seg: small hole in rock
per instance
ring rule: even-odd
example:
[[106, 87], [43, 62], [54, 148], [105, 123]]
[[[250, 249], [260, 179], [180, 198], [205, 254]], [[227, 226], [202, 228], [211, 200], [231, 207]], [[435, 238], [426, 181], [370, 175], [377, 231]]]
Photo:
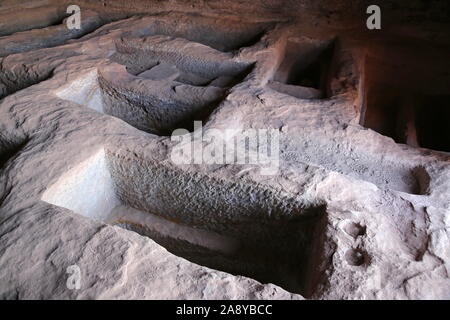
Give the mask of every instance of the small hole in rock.
[[357, 238], [358, 236], [362, 236], [364, 235], [366, 231], [366, 227], [354, 222], [347, 222], [343, 228], [344, 231], [349, 235], [354, 238]]
[[365, 261], [365, 252], [359, 249], [350, 249], [346, 251], [345, 255], [345, 259], [349, 265], [354, 266], [361, 266]]

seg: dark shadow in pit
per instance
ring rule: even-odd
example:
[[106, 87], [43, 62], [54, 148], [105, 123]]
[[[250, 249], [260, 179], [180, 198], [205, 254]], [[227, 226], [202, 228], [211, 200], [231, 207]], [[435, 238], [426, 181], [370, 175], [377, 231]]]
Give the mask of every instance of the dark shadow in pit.
[[310, 87], [325, 91], [326, 91], [326, 85], [327, 75], [333, 54], [333, 43], [328, 46], [321, 51], [317, 53], [317, 56], [313, 58], [309, 64], [305, 64], [301, 59], [297, 60], [292, 66], [286, 81], [287, 84], [301, 86]]
[[428, 195], [429, 193], [431, 178], [425, 167], [421, 166], [418, 166], [412, 170], [412, 175], [415, 177], [416, 181], [416, 192], [413, 194], [424, 195]]
[[[195, 129], [195, 122], [200, 121], [204, 124], [207, 122], [210, 116], [216, 109], [221, 102], [225, 98], [227, 94], [225, 92], [221, 97], [214, 101], [202, 107], [202, 109], [196, 113], [192, 115], [187, 115], [184, 119], [172, 126], [163, 130], [158, 131], [157, 134], [161, 136], [171, 136], [175, 129], [184, 129], [192, 133]], [[157, 132], [152, 132], [155, 133]]]
[[233, 236], [240, 244], [239, 248], [232, 254], [226, 254], [208, 249], [204, 247], [169, 237], [162, 236], [149, 228], [135, 223], [123, 221], [115, 225], [150, 238], [174, 254], [197, 264], [239, 276], [245, 276], [256, 280], [264, 284], [271, 283], [277, 285], [290, 292], [297, 293], [307, 297], [313, 293], [318, 275], [315, 267], [321, 248], [323, 239], [325, 208], [320, 207], [312, 209], [303, 217], [287, 220], [278, 220], [259, 222], [253, 221], [234, 223], [230, 222], [227, 228], [233, 229]]
[[330, 71], [334, 55], [335, 45], [334, 41], [324, 41], [314, 40], [298, 39], [295, 41], [288, 41], [286, 45], [283, 59], [273, 78], [273, 80], [269, 82], [268, 86], [277, 91], [283, 93], [302, 99], [319, 99], [326, 98], [329, 91]]

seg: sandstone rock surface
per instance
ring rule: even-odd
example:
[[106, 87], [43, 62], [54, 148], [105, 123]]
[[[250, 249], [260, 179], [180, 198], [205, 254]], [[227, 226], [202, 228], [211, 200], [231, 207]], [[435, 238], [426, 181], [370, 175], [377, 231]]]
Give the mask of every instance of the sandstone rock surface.
[[[150, 8], [139, 16], [131, 9], [121, 17], [119, 0], [111, 17], [101, 5], [87, 4], [86, 27], [77, 33], [65, 31], [61, 11], [37, 4], [27, 9], [35, 13], [22, 23], [8, 17], [0, 33], [0, 259], [0, 299], [450, 299], [450, 154], [400, 143], [360, 124], [366, 79], [365, 56], [377, 56], [386, 40], [375, 37], [369, 45], [362, 34], [333, 23], [286, 18], [287, 13], [269, 15], [262, 5], [254, 18], [235, 16], [233, 0], [226, 11], [214, 0], [202, 14], [189, 15], [184, 3], [177, 2], [175, 11]], [[179, 144], [169, 136], [174, 129], [184, 128], [193, 141], [207, 146], [192, 126], [193, 120], [203, 122], [203, 131], [233, 129], [228, 139], [243, 140], [248, 129], [276, 129], [280, 138], [280, 157], [275, 175], [262, 175], [262, 164], [174, 164], [170, 155]], [[75, 265], [81, 269], [81, 288], [73, 291], [67, 285], [67, 268]], [[0, 7], [1, 20], [8, 16], [15, 6], [8, 1]], [[437, 87], [438, 94], [450, 94]], [[448, 73], [440, 80], [449, 81]]]

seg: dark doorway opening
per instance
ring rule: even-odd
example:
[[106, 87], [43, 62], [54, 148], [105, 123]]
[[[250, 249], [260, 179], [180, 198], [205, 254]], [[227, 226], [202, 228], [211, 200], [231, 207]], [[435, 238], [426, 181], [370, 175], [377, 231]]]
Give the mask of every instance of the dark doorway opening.
[[427, 148], [446, 152], [450, 152], [450, 95], [440, 95], [436, 96], [428, 96], [424, 97], [422, 103], [417, 107], [416, 122], [419, 146]]

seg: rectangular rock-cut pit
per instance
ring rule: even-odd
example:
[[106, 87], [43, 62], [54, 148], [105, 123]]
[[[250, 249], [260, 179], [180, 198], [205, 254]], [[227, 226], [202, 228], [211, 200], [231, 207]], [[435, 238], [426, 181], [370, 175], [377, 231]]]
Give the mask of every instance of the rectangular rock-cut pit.
[[276, 190], [249, 183], [233, 182], [200, 174], [189, 174], [183, 170], [140, 158], [132, 153], [122, 154], [102, 150], [65, 174], [45, 192], [42, 199], [48, 203], [69, 209], [81, 215], [130, 230], [152, 239], [172, 253], [198, 264], [237, 275], [251, 277], [263, 283], [273, 283], [289, 291], [307, 295], [310, 287], [314, 269], [310, 262], [313, 248], [320, 237], [323, 207], [307, 208], [296, 199]]
[[327, 97], [329, 83], [329, 70], [332, 62], [334, 50], [334, 42], [331, 40], [315, 40], [304, 37], [300, 38], [293, 38], [288, 41], [284, 50], [284, 55], [280, 64], [271, 81], [269, 81], [268, 86], [276, 91], [302, 99], [319, 99]]

